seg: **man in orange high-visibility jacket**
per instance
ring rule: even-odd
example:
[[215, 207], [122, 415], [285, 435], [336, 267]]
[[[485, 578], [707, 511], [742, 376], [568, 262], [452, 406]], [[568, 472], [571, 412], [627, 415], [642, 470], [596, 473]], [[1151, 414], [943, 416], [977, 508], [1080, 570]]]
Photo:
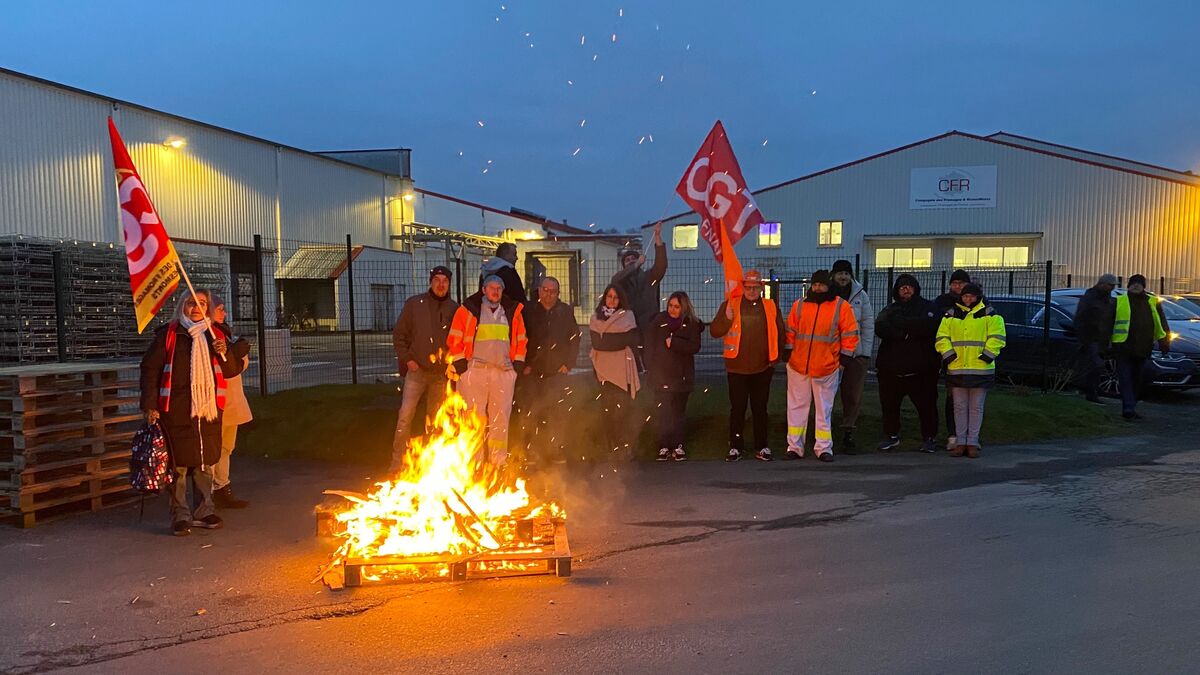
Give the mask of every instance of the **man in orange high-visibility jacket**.
[[503, 294], [504, 282], [495, 274], [485, 279], [481, 290], [464, 300], [454, 315], [447, 340], [452, 366], [460, 376], [458, 389], [468, 407], [486, 420], [488, 459], [499, 467], [507, 461], [508, 431], [517, 372], [523, 369], [526, 356], [527, 340], [522, 311], [523, 305]]
[[810, 409], [815, 404], [815, 438], [814, 451], [819, 461], [833, 461], [831, 423], [832, 407], [838, 387], [842, 359], [853, 359], [859, 340], [859, 330], [850, 304], [830, 291], [831, 276], [827, 270], [819, 270], [813, 274], [807, 295], [794, 303], [787, 320], [787, 338], [792, 350], [787, 366], [787, 451], [784, 459], [793, 460], [803, 457], [806, 430]]

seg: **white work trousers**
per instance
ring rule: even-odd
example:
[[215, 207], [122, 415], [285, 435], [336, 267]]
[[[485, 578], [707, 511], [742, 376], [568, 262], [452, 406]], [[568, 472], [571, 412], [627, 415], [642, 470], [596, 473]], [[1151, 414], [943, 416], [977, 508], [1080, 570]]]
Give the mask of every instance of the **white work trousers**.
[[491, 367], [477, 363], [471, 363], [467, 371], [460, 377], [458, 389], [467, 406], [485, 419], [487, 428], [486, 443], [489, 460], [496, 466], [501, 466], [507, 461], [508, 451], [508, 431], [517, 374], [512, 368]]
[[810, 414], [810, 406], [815, 406], [815, 435], [814, 452], [818, 456], [826, 452], [832, 453], [831, 415], [840, 379], [840, 369], [824, 377], [814, 377], [800, 374], [788, 366], [786, 370], [787, 374], [787, 439], [788, 449], [803, 455], [808, 422]]

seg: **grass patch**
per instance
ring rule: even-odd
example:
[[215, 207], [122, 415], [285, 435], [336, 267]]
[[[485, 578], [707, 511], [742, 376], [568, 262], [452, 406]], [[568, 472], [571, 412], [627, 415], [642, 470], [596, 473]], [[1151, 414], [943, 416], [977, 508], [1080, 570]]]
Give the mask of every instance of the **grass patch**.
[[[356, 464], [383, 465], [388, 461], [400, 395], [395, 385], [376, 384], [372, 385], [324, 385], [249, 398], [256, 420], [245, 428], [239, 439], [242, 450], [262, 456], [317, 459]], [[1107, 410], [1090, 405], [1077, 395], [1045, 393], [1020, 387], [994, 387], [989, 393], [982, 436], [984, 445], [992, 445], [1114, 435], [1123, 431], [1114, 406]], [[688, 405], [688, 453], [695, 459], [722, 459], [727, 451], [729, 403], [724, 377], [699, 381]], [[600, 447], [606, 421], [599, 413], [594, 380], [590, 373], [574, 376], [579, 404], [570, 412], [560, 405], [561, 414], [571, 416], [573, 459]], [[872, 449], [882, 437], [877, 389], [868, 384], [856, 433], [861, 449]], [[771, 444], [778, 454], [783, 451], [786, 429], [783, 375], [777, 375], [769, 402]], [[906, 400], [902, 410], [902, 449], [913, 449], [919, 443], [916, 412]], [[639, 456], [647, 459], [655, 455], [653, 419], [640, 430]], [[639, 422], [652, 415], [653, 405], [649, 392], [643, 392]], [[839, 401], [835, 406], [833, 421], [836, 441], [841, 414]], [[939, 398], [939, 422], [942, 415]]]

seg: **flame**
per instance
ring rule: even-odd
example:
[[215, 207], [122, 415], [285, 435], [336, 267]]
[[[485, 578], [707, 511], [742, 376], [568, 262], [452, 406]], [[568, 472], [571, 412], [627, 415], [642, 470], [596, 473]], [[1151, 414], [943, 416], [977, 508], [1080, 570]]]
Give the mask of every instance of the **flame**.
[[[559, 504], [549, 501], [535, 503], [526, 489], [526, 482], [513, 471], [493, 465], [487, 458], [485, 419], [470, 409], [460, 394], [448, 382], [444, 401], [434, 417], [430, 434], [411, 440], [404, 467], [386, 481], [376, 483], [366, 495], [335, 491], [326, 491], [348, 500], [343, 509], [334, 513], [333, 535], [344, 539], [325, 570], [346, 562], [388, 558], [468, 557], [493, 551], [540, 552], [536, 537], [521, 537], [517, 523], [522, 520], [566, 517]], [[388, 565], [370, 565], [367, 578], [434, 578], [447, 576], [446, 565], [411, 564], [399, 561]]]

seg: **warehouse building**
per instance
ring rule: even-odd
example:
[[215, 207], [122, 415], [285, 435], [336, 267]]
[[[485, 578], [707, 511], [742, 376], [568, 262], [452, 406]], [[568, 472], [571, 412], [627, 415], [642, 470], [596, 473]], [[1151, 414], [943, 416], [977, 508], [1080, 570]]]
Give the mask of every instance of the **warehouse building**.
[[[1162, 281], [1168, 293], [1200, 289], [1200, 177], [1193, 174], [1001, 132], [986, 136], [954, 131], [755, 191], [755, 198], [767, 221], [736, 244], [737, 253], [745, 264], [776, 270], [778, 276], [808, 274], [812, 267], [839, 258], [858, 261], [860, 268], [1016, 270], [1051, 261], [1062, 274], [1074, 274], [1076, 286], [1107, 270], [1125, 277], [1138, 272]], [[699, 234], [699, 218], [689, 211], [664, 221], [664, 237], [669, 231], [672, 261], [712, 261], [712, 252]]]

